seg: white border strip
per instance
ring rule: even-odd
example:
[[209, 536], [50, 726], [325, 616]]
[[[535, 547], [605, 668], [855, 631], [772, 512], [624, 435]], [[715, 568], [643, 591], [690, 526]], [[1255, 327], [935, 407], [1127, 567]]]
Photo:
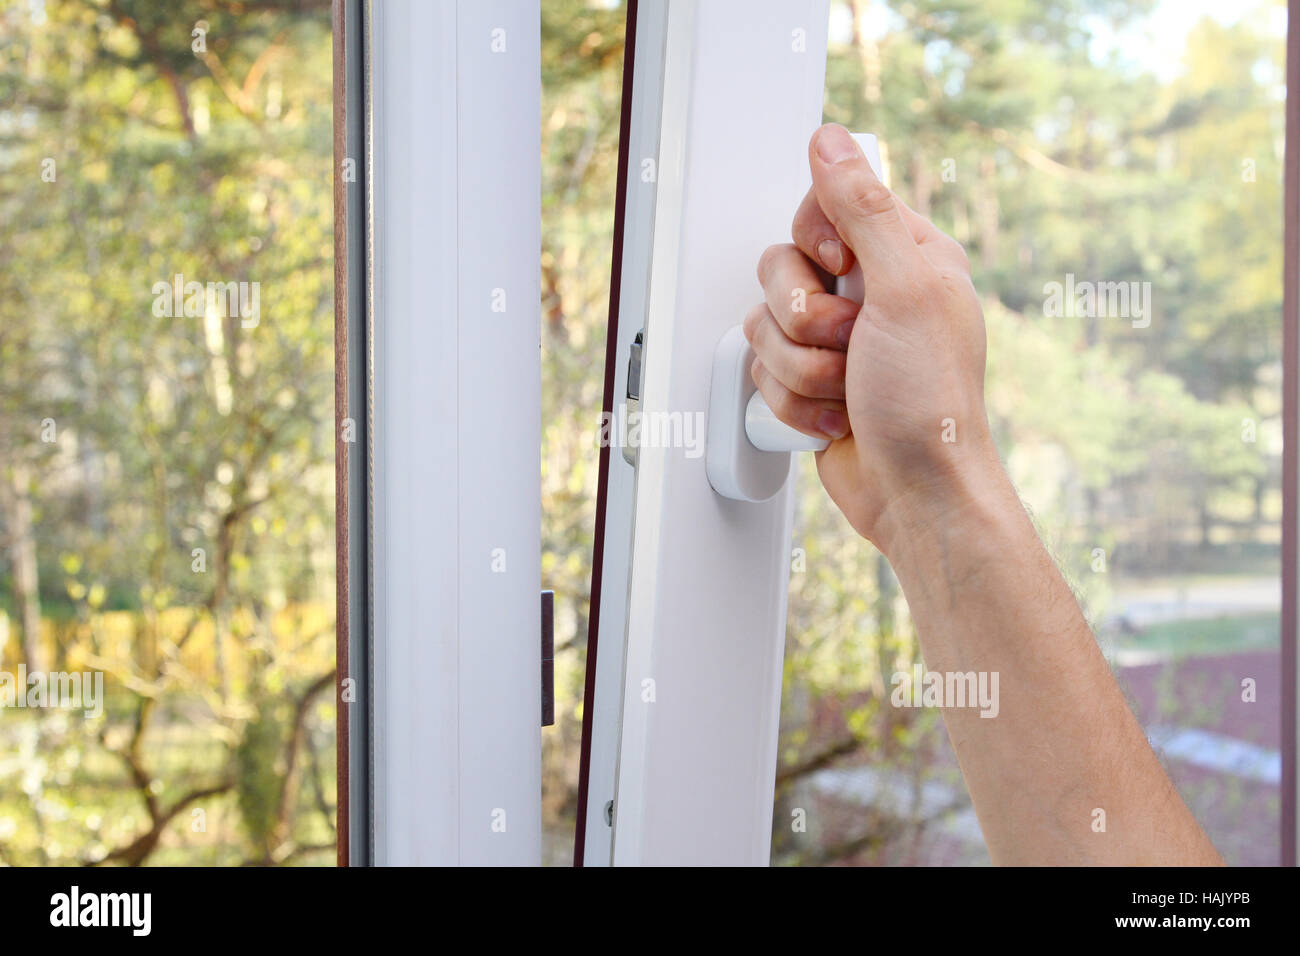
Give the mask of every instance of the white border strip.
[[374, 346], [374, 776], [375, 862], [384, 865], [540, 863], [540, 274], [540, 26], [537, 0], [486, 0], [437, 3], [391, 0], [373, 6]]

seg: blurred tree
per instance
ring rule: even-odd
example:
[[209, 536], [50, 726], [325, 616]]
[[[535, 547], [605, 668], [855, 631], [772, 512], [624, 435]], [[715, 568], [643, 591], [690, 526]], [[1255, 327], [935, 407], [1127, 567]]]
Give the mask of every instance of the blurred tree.
[[[1202, 537], [1274, 479], [1278, 447], [1242, 441], [1242, 419], [1256, 420], [1265, 434], [1276, 419], [1280, 248], [1279, 41], [1246, 20], [1231, 29], [1203, 23], [1190, 33], [1187, 71], [1166, 80], [1098, 46], [1155, 9], [1155, 0], [980, 0], [836, 1], [850, 41], [830, 47], [825, 118], [879, 133], [893, 188], [968, 246], [986, 305], [990, 334], [989, 406], [1001, 447], [1066, 571], [1082, 575], [1096, 548], [1169, 567], [1191, 523]], [[960, 787], [933, 714], [881, 706], [890, 676], [919, 658], [912, 624], [885, 562], [851, 533], [807, 469], [803, 472], [793, 547], [783, 730], [773, 851], [778, 862], [913, 861], [924, 829], [960, 805], [925, 800], [928, 781]], [[580, 0], [543, 4], [544, 311], [544, 579], [556, 591], [560, 721], [547, 740], [546, 807], [559, 860], [564, 858], [575, 787], [597, 449], [593, 437], [599, 408], [613, 202], [623, 11]], [[817, 798], [813, 775], [864, 756], [908, 783], [870, 812], [802, 836], [790, 826], [790, 812]], [[1044, 285], [1072, 274], [1080, 281], [1149, 281], [1155, 306], [1151, 326], [1137, 329], [1126, 317], [1046, 314]], [[1079, 577], [1082, 596], [1094, 612], [1105, 599], [1105, 575]], [[1257, 509], [1249, 533], [1259, 536], [1277, 516]], [[1241, 182], [1241, 160], [1256, 156], [1254, 182]]]
[[[325, 0], [39, 0], [0, 7], [0, 542], [0, 597], [18, 623], [7, 660], [101, 668], [111, 676], [105, 716], [6, 714], [0, 733], [13, 762], [0, 772], [0, 859], [15, 862], [324, 862], [332, 844], [332, 600], [332, 402], [329, 16]], [[1001, 449], [1054, 550], [1092, 608], [1104, 601], [1106, 576], [1083, 573], [1095, 548], [1147, 570], [1178, 567], [1185, 548], [1230, 539], [1271, 548], [1278, 507], [1282, 43], [1262, 23], [1267, 7], [1227, 28], [1207, 19], [1189, 32], [1184, 69], [1155, 75], [1105, 43], [1155, 8], [1155, 0], [858, 0], [834, 2], [848, 35], [829, 50], [826, 119], [879, 133], [893, 189], [968, 246], [989, 324], [988, 404]], [[543, 584], [557, 590], [557, 726], [546, 734], [545, 810], [554, 861], [567, 858], [576, 785], [615, 180], [624, 10], [603, 0], [543, 2]], [[850, 532], [807, 469], [801, 476], [792, 576], [774, 859], [780, 862], [915, 862], [927, 830], [958, 804], [927, 799], [929, 783], [958, 786], [933, 713], [884, 707], [890, 676], [919, 658], [912, 624], [885, 562]], [[1076, 280], [1151, 282], [1154, 316], [1144, 328], [1123, 317], [1047, 313], [1045, 285]], [[170, 317], [154, 313], [154, 283], [186, 280], [259, 283], [260, 319], [253, 327], [221, 309]], [[869, 758], [904, 785], [878, 793], [871, 811], [836, 818], [813, 780]], [[817, 806], [806, 835], [790, 827], [791, 811]]]
[[[333, 407], [330, 20], [327, 0], [280, 3], [199, 0], [179, 6], [144, 0], [50, 0], [5, 6], [0, 18], [0, 257], [4, 265], [0, 331], [5, 371], [0, 406], [8, 494], [0, 498], [11, 547], [9, 590], [22, 611], [25, 656], [38, 644], [27, 611], [37, 592], [23, 555], [34, 539], [41, 597], [53, 625], [43, 638], [68, 665], [105, 671], [110, 705], [98, 721], [41, 720], [39, 730], [51, 754], [101, 748], [110, 761], [62, 782], [52, 775], [32, 802], [78, 804], [115, 774], [123, 777], [147, 815], [142, 829], [121, 801], [98, 827], [111, 837], [99, 851], [79, 851], [89, 841], [65, 834], [49, 857], [141, 863], [153, 857], [170, 831], [172, 846], [211, 844], [197, 828], [182, 836], [183, 813], [239, 789], [252, 861], [279, 862], [332, 843], [332, 811], [306, 806], [297, 787], [309, 722], [326, 728], [331, 716], [315, 705], [332, 678]], [[257, 774], [282, 775], [268, 807], [247, 798]], [[172, 283], [201, 283], [191, 311], [171, 309]], [[201, 741], [191, 762], [171, 755], [185, 739]], [[211, 283], [243, 291], [244, 299], [225, 301]], [[124, 640], [112, 631], [122, 613], [133, 622]], [[33, 522], [24, 524], [23, 493], [31, 494]]]

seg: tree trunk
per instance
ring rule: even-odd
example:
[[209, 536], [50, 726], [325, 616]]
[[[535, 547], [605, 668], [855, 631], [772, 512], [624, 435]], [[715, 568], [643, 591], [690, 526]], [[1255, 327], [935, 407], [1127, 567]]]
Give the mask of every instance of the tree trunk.
[[870, 4], [869, 0], [850, 0], [853, 28], [852, 42], [858, 52], [863, 74], [863, 99], [867, 104], [874, 105], [880, 102], [882, 66], [879, 46], [873, 38], [867, 20]]
[[993, 270], [996, 266], [998, 253], [999, 227], [1000, 212], [996, 189], [996, 164], [991, 154], [981, 159], [980, 166], [980, 186], [975, 202], [980, 244], [980, 259], [982, 267], [986, 270]]
[[29, 490], [29, 472], [25, 465], [14, 465], [0, 485], [1, 503], [6, 517], [13, 574], [13, 585], [20, 618], [22, 659], [28, 672], [45, 671], [46, 659], [40, 638], [41, 613], [36, 545], [34, 534], [32, 503]]

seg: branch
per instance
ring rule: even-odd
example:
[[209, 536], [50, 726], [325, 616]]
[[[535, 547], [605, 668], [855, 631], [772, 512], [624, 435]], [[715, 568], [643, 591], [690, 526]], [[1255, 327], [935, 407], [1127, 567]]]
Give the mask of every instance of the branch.
[[985, 126], [973, 120], [968, 122], [968, 128], [988, 136], [998, 143], [1008, 148], [1028, 164], [1051, 175], [1077, 182], [1096, 180], [1095, 174], [1060, 163], [1022, 140], [1014, 134], [1004, 128]]
[[170, 86], [175, 97], [185, 133], [190, 140], [196, 138], [196, 131], [190, 111], [188, 96], [184, 84], [177, 73], [166, 60], [165, 56], [154, 34], [142, 31], [134, 19], [122, 10], [117, 0], [109, 0], [109, 11], [124, 25], [130, 28], [139, 40], [143, 49], [148, 53], [150, 61]]
[[121, 861], [130, 866], [140, 866], [156, 848], [166, 827], [180, 812], [196, 801], [221, 794], [233, 789], [233, 782], [227, 781], [210, 786], [196, 789], [187, 793], [173, 804], [168, 810], [155, 817], [151, 814], [152, 822], [150, 829], [127, 845], [112, 851], [100, 860], [90, 862], [88, 865], [100, 865], [105, 863]]
[[[276, 824], [272, 832], [277, 835], [277, 852], [288, 842], [292, 808], [297, 792], [298, 777], [297, 770], [298, 755], [302, 748], [306, 732], [306, 716], [314, 699], [335, 681], [336, 669], [332, 669], [311, 683], [296, 702], [291, 731], [285, 745], [284, 768], [277, 805]], [[277, 857], [277, 853], [273, 852], [268, 856]]]
[[861, 742], [855, 737], [848, 737], [831, 744], [799, 763], [782, 768], [777, 774], [776, 783], [778, 788], [788, 784], [801, 777], [826, 767], [843, 757], [853, 753], [859, 749]]

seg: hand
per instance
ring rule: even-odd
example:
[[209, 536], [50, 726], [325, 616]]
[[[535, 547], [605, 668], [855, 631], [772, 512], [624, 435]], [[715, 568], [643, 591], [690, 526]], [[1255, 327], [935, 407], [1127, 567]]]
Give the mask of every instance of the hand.
[[[752, 371], [755, 383], [779, 419], [801, 431], [834, 439], [818, 457], [819, 474], [829, 494], [856, 530], [890, 554], [892, 543], [916, 521], [932, 522], [994, 475], [1005, 481], [990, 434], [984, 402], [985, 336], [982, 312], [962, 246], [898, 200], [875, 176], [857, 144], [843, 128], [829, 123], [815, 132], [808, 151], [814, 185], [793, 218], [793, 245], [769, 246], [759, 261], [758, 274], [766, 299], [745, 318], [745, 333], [757, 355]], [[826, 292], [814, 262], [833, 275], [844, 275], [856, 260], [861, 263], [866, 291], [862, 306]]]

